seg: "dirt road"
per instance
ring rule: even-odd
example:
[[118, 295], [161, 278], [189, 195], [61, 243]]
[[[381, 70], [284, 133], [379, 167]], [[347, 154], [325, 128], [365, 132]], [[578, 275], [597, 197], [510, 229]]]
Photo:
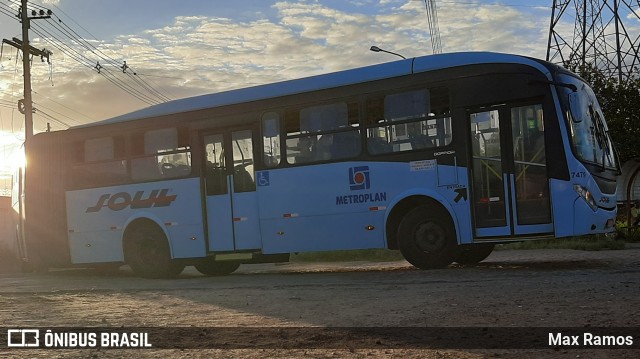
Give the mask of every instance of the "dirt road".
[[[25, 327], [195, 327], [255, 328], [276, 327], [292, 328], [286, 334], [300, 334], [285, 340], [322, 340], [318, 333], [305, 331], [303, 327], [491, 327], [640, 327], [640, 247], [636, 245], [626, 250], [593, 252], [566, 250], [495, 251], [484, 263], [474, 266], [451, 266], [444, 270], [419, 271], [404, 262], [380, 263], [342, 263], [266, 265], [242, 266], [238, 272], [226, 277], [203, 277], [190, 268], [178, 280], [152, 280], [136, 278], [125, 268], [110, 276], [83, 269], [56, 271], [46, 274], [0, 274], [0, 319], [2, 328]], [[4, 357], [75, 357], [79, 358], [196, 357], [260, 358], [265, 357], [352, 357], [357, 358], [396, 357], [400, 358], [577, 357], [640, 357], [639, 350], [581, 350], [429, 349], [397, 347], [382, 340], [353, 346], [348, 344], [330, 349], [324, 347], [307, 349], [298, 344], [287, 350], [277, 349], [279, 332], [269, 328], [262, 339], [274, 335], [271, 344], [262, 349], [252, 349], [250, 340], [239, 346], [245, 349], [183, 350], [138, 349], [30, 350], [0, 349]], [[514, 330], [512, 335], [523, 335], [521, 330]]]

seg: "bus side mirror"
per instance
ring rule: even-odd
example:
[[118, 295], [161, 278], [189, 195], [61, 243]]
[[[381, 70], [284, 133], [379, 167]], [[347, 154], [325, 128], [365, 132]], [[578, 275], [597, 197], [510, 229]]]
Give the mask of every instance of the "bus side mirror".
[[578, 123], [582, 122], [583, 119], [586, 114], [584, 111], [585, 107], [583, 101], [583, 97], [577, 92], [573, 92], [568, 95], [569, 106], [571, 114], [572, 120], [573, 122]]

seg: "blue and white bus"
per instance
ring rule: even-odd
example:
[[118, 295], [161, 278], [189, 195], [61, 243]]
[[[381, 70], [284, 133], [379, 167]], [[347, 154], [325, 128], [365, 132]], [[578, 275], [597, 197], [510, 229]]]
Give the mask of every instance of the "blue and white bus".
[[616, 214], [616, 177], [620, 170], [603, 115], [592, 89], [579, 77], [559, 67], [537, 59], [499, 53], [453, 53], [409, 59], [323, 75], [173, 101], [99, 122], [35, 136], [29, 144], [25, 208], [24, 258], [41, 266], [126, 264], [143, 277], [174, 277], [190, 264], [206, 275], [229, 274], [241, 264], [286, 261], [293, 252], [386, 248], [400, 251], [410, 264], [423, 269], [444, 267], [453, 262], [476, 263], [487, 257], [497, 243], [613, 232]]

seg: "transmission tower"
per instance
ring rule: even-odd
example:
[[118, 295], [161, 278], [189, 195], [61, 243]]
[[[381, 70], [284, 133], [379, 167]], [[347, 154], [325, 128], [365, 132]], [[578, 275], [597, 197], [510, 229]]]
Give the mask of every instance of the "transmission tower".
[[[640, 74], [640, 0], [553, 0], [547, 51], [547, 61], [559, 64], [571, 69], [589, 65], [601, 70], [606, 76], [615, 77], [621, 82], [631, 78], [638, 78]], [[572, 30], [570, 25], [572, 21], [574, 25]]]
[[439, 29], [438, 22], [438, 16], [437, 11], [436, 0], [425, 0], [425, 6], [427, 15], [433, 54], [437, 54], [442, 53], [442, 46]]

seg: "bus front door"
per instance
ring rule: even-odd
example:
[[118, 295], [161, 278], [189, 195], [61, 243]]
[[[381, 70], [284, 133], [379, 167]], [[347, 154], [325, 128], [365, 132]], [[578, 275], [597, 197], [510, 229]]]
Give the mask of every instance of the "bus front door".
[[236, 131], [212, 134], [206, 134], [203, 138], [204, 152], [206, 156], [204, 163], [204, 185], [206, 197], [206, 211], [209, 251], [222, 252], [261, 249], [258, 205], [255, 180], [252, 130], [240, 130]]
[[469, 114], [471, 130], [472, 157], [471, 170], [471, 196], [476, 238], [520, 236], [525, 235], [545, 235], [553, 232], [545, 151], [543, 113], [541, 104], [509, 107], [502, 106]]

